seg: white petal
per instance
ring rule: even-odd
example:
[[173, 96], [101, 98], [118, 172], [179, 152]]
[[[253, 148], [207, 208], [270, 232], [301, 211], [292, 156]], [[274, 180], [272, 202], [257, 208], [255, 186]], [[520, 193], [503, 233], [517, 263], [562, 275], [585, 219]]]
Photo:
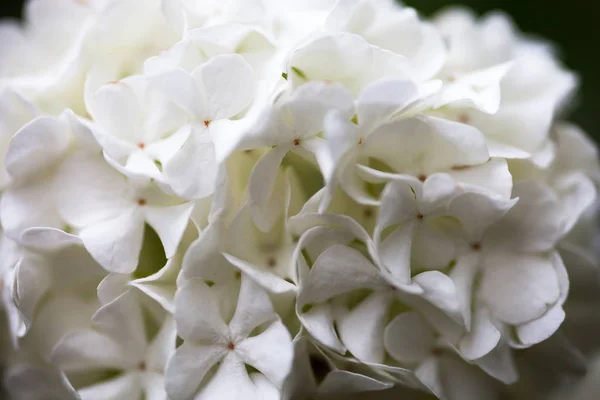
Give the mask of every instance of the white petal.
[[516, 329], [516, 333], [520, 343], [518, 347], [529, 347], [539, 343], [547, 339], [555, 333], [562, 324], [565, 319], [566, 314], [561, 305], [557, 304], [546, 312], [542, 317], [538, 319], [519, 326]]
[[486, 236], [486, 240], [492, 241], [512, 250], [531, 252], [546, 251], [553, 247], [564, 232], [564, 221], [559, 200], [550, 188], [538, 182], [530, 181], [521, 181], [516, 183], [513, 189], [513, 197], [518, 197], [519, 201], [491, 230]]
[[[4, 380], [7, 393], [17, 399], [40, 400], [74, 400], [79, 398], [76, 392], [66, 380], [66, 378], [57, 371], [53, 369], [46, 368], [36, 365], [19, 364], [13, 365], [5, 370], [5, 375]], [[35, 385], [30, 384], [35, 381]]]
[[78, 236], [70, 234], [58, 229], [52, 228], [29, 228], [23, 232], [20, 242], [23, 246], [39, 251], [50, 251], [63, 248], [73, 244], [83, 244]]
[[102, 86], [92, 97], [91, 113], [95, 121], [104, 129], [106, 133], [131, 142], [142, 139], [142, 112], [139, 101], [134, 89], [131, 85], [136, 85], [135, 81], [130, 84], [126, 81], [113, 82]]
[[408, 106], [417, 99], [418, 94], [417, 87], [411, 80], [400, 80], [387, 78], [373, 83], [366, 87], [361, 93], [357, 101], [357, 113], [359, 126], [366, 131], [374, 128], [378, 125], [390, 118], [390, 116]]
[[141, 377], [142, 381], [143, 390], [146, 400], [168, 400], [168, 399], [165, 387], [165, 380], [162, 373], [149, 372], [151, 373], [146, 373]]
[[[175, 299], [175, 317], [177, 324], [177, 329], [180, 336], [185, 340], [217, 340], [224, 337], [227, 331], [227, 327], [220, 314], [218, 297], [215, 294], [204, 282], [197, 280], [191, 280], [177, 291]], [[201, 310], [196, 309], [198, 304], [202, 304]]]
[[109, 273], [99, 284], [97, 288], [97, 292], [98, 298], [100, 302], [103, 306], [108, 304], [115, 300], [129, 289], [127, 285], [131, 278], [130, 274]]
[[420, 362], [426, 358], [432, 350], [435, 343], [435, 335], [424, 319], [418, 314], [414, 312], [406, 312], [400, 314], [393, 319], [386, 328], [384, 334], [384, 339], [385, 347], [389, 354], [395, 359], [401, 362], [412, 363], [416, 363]]
[[331, 304], [325, 304], [313, 306], [310, 310], [302, 310], [298, 305], [296, 311], [303, 326], [318, 342], [327, 347], [336, 351], [341, 354], [345, 354], [346, 349], [339, 339], [334, 324], [334, 317]]
[[82, 152], [71, 157], [61, 165], [56, 178], [57, 197], [56, 201], [59, 212], [66, 222], [75, 227], [82, 228], [94, 223], [117, 217], [126, 209], [133, 204], [132, 191], [124, 177], [116, 171], [100, 156], [87, 154]]
[[201, 199], [209, 196], [214, 193], [216, 183], [218, 168], [216, 161], [215, 148], [208, 130], [200, 127], [195, 127], [183, 146], [164, 167], [164, 173], [167, 180], [176, 194], [188, 199]]
[[484, 309], [477, 310], [473, 319], [472, 330], [461, 339], [458, 346], [461, 356], [468, 360], [478, 359], [490, 353], [497, 345], [501, 338], [501, 334], [492, 322], [488, 311]]
[[488, 305], [494, 317], [509, 324], [522, 324], [541, 317], [551, 305], [555, 303], [560, 297], [559, 283], [552, 259], [543, 256], [525, 255], [504, 252], [498, 253], [486, 254], [484, 270], [479, 291], [479, 297]]
[[0, 200], [0, 217], [2, 221], [2, 225], [7, 235], [15, 240], [19, 239], [24, 231], [30, 228], [39, 227], [62, 228], [64, 224], [61, 219], [56, 210], [56, 203], [47, 195], [53, 191], [53, 184], [52, 180], [49, 180], [29, 185], [10, 187], [4, 191]]
[[[288, 73], [289, 78], [295, 87], [299, 86], [307, 80], [330, 80], [334, 81], [353, 76], [360, 76], [370, 65], [373, 59], [373, 51], [366, 40], [357, 35], [345, 33], [337, 33], [318, 38], [295, 50], [291, 57]], [[327, 63], [322, 62], [327, 59]]]
[[561, 198], [565, 212], [565, 224], [563, 229], [568, 233], [580, 218], [583, 213], [592, 205], [597, 196], [597, 192], [594, 184], [590, 178], [581, 173], [575, 173], [560, 177], [553, 185]]
[[142, 245], [144, 225], [143, 218], [136, 210], [125, 212], [115, 218], [99, 222], [91, 226], [80, 231], [79, 235], [86, 248], [94, 258], [102, 267], [111, 272], [122, 273], [130, 273], [135, 270], [137, 266]]
[[134, 291], [128, 291], [101, 308], [92, 318], [95, 324], [101, 332], [106, 334], [117, 343], [127, 349], [127, 353], [136, 358], [129, 361], [134, 364], [140, 360], [146, 350], [147, 340], [144, 323], [143, 311], [139, 300]]
[[235, 313], [229, 324], [229, 330], [231, 334], [237, 341], [247, 337], [255, 328], [275, 318], [275, 315], [268, 294], [247, 276], [243, 274], [239, 296]]
[[270, 381], [280, 388], [291, 369], [293, 356], [293, 348], [290, 334], [281, 322], [277, 321], [270, 326], [265, 331], [258, 335], [247, 339], [237, 344], [235, 351], [244, 362], [254, 367], [264, 374]]
[[150, 370], [157, 371], [162, 373], [165, 368], [170, 357], [174, 353], [177, 335], [175, 321], [172, 316], [167, 316], [159, 331], [148, 346], [146, 358], [146, 365]]
[[511, 198], [513, 183], [513, 179], [508, 168], [506, 160], [502, 159], [492, 159], [485, 164], [463, 169], [454, 169], [448, 173], [467, 190], [488, 192], [492, 195], [498, 195], [503, 199], [507, 200]]
[[444, 393], [449, 400], [468, 400], [491, 399], [497, 397], [497, 389], [492, 379], [477, 368], [470, 365], [457, 357], [447, 356], [443, 356], [440, 361], [441, 379], [443, 383]]
[[253, 219], [256, 225], [261, 231], [266, 232], [270, 231], [276, 219], [280, 217], [281, 209], [278, 204], [273, 204], [273, 202], [277, 203], [277, 199], [281, 205], [282, 201], [273, 193], [280, 165], [283, 159], [289, 150], [288, 146], [279, 146], [274, 149], [269, 150], [255, 165], [250, 176], [248, 186], [248, 202]]
[[326, 117], [324, 126], [324, 130], [328, 145], [330, 160], [322, 161], [318, 164], [323, 168], [321, 172], [328, 183], [333, 179], [334, 173], [345, 155], [352, 149], [356, 147], [359, 141], [359, 132], [356, 126], [341, 111], [333, 110]]
[[200, 118], [206, 117], [208, 112], [203, 98], [195, 80], [192, 76], [183, 69], [177, 68], [149, 77], [149, 82], [169, 99], [191, 115]]
[[28, 124], [15, 134], [6, 153], [5, 160], [6, 169], [13, 179], [26, 179], [47, 170], [54, 168], [65, 154], [71, 143], [71, 135], [68, 129], [68, 125], [63, 123], [58, 119], [50, 117], [39, 117]]
[[271, 293], [287, 293], [296, 291], [296, 286], [270, 271], [264, 271], [260, 269], [255, 265], [240, 259], [227, 253], [223, 253], [223, 256], [233, 265], [238, 268], [258, 284], [261, 288], [270, 292]]
[[436, 269], [442, 269], [448, 265], [454, 257], [455, 251], [455, 244], [452, 238], [434, 225], [435, 221], [424, 221], [419, 223], [414, 231], [414, 236], [412, 250], [412, 262], [422, 268], [427, 270]]
[[371, 377], [343, 370], [336, 370], [329, 373], [322, 382], [319, 387], [318, 392], [324, 394], [337, 394], [377, 391], [392, 388], [392, 384], [379, 381]]
[[177, 287], [176, 280], [180, 270], [180, 259], [176, 256], [167, 261], [167, 264], [155, 274], [147, 277], [128, 282], [128, 285], [135, 287], [157, 302], [169, 313], [173, 314], [175, 309], [174, 300]]
[[138, 399], [142, 394], [142, 387], [139, 376], [135, 374], [125, 374], [116, 378], [77, 390], [81, 400], [117, 400], [126, 398], [131, 399]]
[[254, 96], [255, 88], [254, 73], [251, 66], [246, 62], [242, 56], [235, 54], [217, 56], [194, 70], [191, 74], [199, 86], [203, 89], [207, 99], [208, 118], [212, 120], [227, 119], [232, 117], [240, 113], [248, 107]]
[[486, 356], [475, 361], [475, 364], [482, 368], [486, 373], [495, 378], [508, 385], [515, 383], [519, 379], [517, 368], [513, 356], [512, 350], [506, 344], [501, 342], [493, 351]]
[[57, 345], [51, 354], [52, 361], [62, 369], [68, 372], [88, 369], [103, 368], [123, 369], [131, 366], [132, 361], [128, 356], [127, 348], [107, 336], [91, 330], [71, 333], [64, 337]]
[[410, 222], [401, 225], [389, 234], [382, 242], [377, 244], [377, 248], [379, 259], [390, 272], [395, 279], [404, 284], [410, 284], [411, 280], [411, 251], [413, 244], [413, 235], [417, 224]]
[[171, 258], [175, 253], [190, 219], [191, 214], [193, 207], [193, 203], [185, 203], [181, 205], [170, 207], [148, 207], [144, 208], [144, 212], [145, 218], [149, 225], [155, 230], [164, 246], [166, 257]]
[[374, 363], [382, 363], [384, 360], [384, 351], [383, 340], [385, 324], [389, 312], [388, 307], [392, 300], [390, 296], [385, 293], [380, 294], [375, 293], [363, 300], [360, 304], [338, 320], [338, 329], [341, 340], [353, 356], [361, 360]]
[[352, 93], [342, 85], [338, 83], [310, 82], [296, 89], [292, 95], [290, 100], [282, 106], [280, 111], [281, 117], [291, 126], [292, 130], [290, 139], [307, 139], [315, 136], [324, 131], [324, 121], [327, 115], [333, 110], [338, 110], [347, 120], [351, 119], [354, 111], [354, 107]]
[[306, 281], [300, 291], [298, 298], [298, 304], [302, 307], [307, 304], [316, 304], [321, 303], [341, 294], [347, 293], [353, 290], [366, 288], [375, 289], [390, 287], [381, 276], [375, 266], [368, 261], [362, 254], [355, 250], [345, 246], [337, 245], [331, 247], [322, 253], [315, 262]]
[[224, 399], [238, 400], [255, 399], [258, 391], [249, 377], [244, 364], [234, 352], [230, 352], [225, 358], [219, 367], [217, 372], [200, 392], [193, 400], [201, 400]]
[[508, 211], [517, 203], [518, 199], [509, 200], [499, 199], [494, 199], [482, 194], [469, 192], [458, 196], [451, 201], [449, 208], [449, 214], [458, 219], [466, 232], [470, 240], [480, 241], [486, 230], [493, 224], [505, 216]]
[[448, 276], [438, 271], [426, 271], [414, 277], [414, 281], [423, 289], [422, 297], [452, 318], [457, 323], [464, 325], [461, 300], [460, 296], [454, 283]]
[[184, 343], [176, 351], [169, 361], [165, 372], [166, 390], [172, 400], [184, 400], [191, 399], [197, 390], [200, 384], [210, 369], [225, 356], [227, 350], [224, 346], [206, 345], [195, 345]]

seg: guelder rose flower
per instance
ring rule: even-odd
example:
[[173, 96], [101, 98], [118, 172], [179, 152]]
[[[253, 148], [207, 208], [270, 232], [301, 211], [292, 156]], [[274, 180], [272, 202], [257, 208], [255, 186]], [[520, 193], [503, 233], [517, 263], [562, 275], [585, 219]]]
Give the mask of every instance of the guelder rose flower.
[[158, 330], [152, 339], [147, 337], [143, 311], [135, 293], [131, 290], [104, 306], [91, 318], [97, 329], [78, 330], [68, 334], [57, 344], [52, 353], [52, 361], [60, 367], [68, 376], [88, 373], [92, 377], [103, 370], [118, 371], [116, 376], [88, 384], [80, 388], [76, 387], [80, 396], [87, 399], [98, 399], [102, 398], [119, 399], [166, 398], [163, 374], [166, 362], [175, 347], [176, 333], [172, 316], [168, 316], [162, 321], [152, 321], [158, 325]]
[[[235, 313], [231, 316], [224, 316], [220, 309], [218, 298], [209, 286], [202, 282], [191, 281], [182, 287], [176, 297], [176, 318], [178, 330], [184, 341], [183, 345], [178, 348], [167, 369], [167, 390], [171, 398], [178, 399], [196, 398], [201, 399], [224, 398], [240, 399], [249, 398], [260, 398], [262, 386], [256, 383], [257, 375], [263, 374], [273, 386], [280, 387], [289, 371], [292, 358], [291, 338], [287, 330], [274, 313], [268, 296], [247, 277], [243, 276]], [[253, 366], [259, 373], [247, 374], [246, 365]], [[204, 308], [199, 312], [193, 308], [193, 304], [203, 304]], [[217, 370], [206, 380], [206, 375], [218, 363]], [[229, 323], [225, 322], [224, 318], [230, 319]]]
[[0, 367], [8, 395], [15, 399], [48, 400], [290, 400], [334, 397], [472, 400], [502, 398], [529, 399], [552, 392], [555, 378], [534, 369], [540, 364], [559, 375], [583, 370], [587, 353], [598, 352], [598, 298], [600, 161], [597, 147], [580, 128], [561, 120], [578, 78], [562, 66], [551, 45], [522, 35], [506, 15], [495, 13], [480, 18], [466, 9], [449, 9], [430, 20], [393, 0], [28, 0], [24, 23], [0, 22], [0, 317], [0, 337], [7, 337]]

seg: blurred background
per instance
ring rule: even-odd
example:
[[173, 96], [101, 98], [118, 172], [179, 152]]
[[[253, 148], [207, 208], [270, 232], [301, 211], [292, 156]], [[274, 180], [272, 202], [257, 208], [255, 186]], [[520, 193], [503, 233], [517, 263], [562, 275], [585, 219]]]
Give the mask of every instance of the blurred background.
[[[502, 10], [510, 14], [522, 31], [544, 37], [557, 46], [560, 56], [566, 65], [580, 74], [582, 81], [581, 87], [570, 114], [570, 119], [581, 125], [587, 132], [600, 142], [600, 76], [600, 19], [600, 7], [595, 0], [569, 0], [565, 1], [527, 0], [404, 0], [403, 3], [417, 9], [425, 15], [431, 15], [441, 8], [452, 5], [461, 5], [471, 7], [479, 13], [483, 13], [493, 10]], [[17, 18], [21, 16], [23, 0], [0, 0], [0, 17], [10, 17]]]

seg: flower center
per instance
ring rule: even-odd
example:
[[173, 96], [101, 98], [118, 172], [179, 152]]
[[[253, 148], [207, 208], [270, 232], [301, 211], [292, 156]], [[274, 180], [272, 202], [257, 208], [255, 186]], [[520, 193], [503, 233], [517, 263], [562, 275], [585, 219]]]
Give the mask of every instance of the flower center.
[[231, 351], [235, 349], [235, 344], [231, 342], [229, 342], [227, 346], [227, 348]]
[[138, 205], [141, 206], [145, 206], [147, 204], [147, 200], [142, 198], [139, 198], [137, 201]]
[[427, 178], [427, 176], [423, 174], [422, 174], [418, 176], [418, 178], [421, 182], [425, 182], [425, 181]]
[[477, 242], [478, 243], [473, 243], [471, 246], [472, 250], [476, 251], [480, 251], [481, 249], [481, 243]]
[[470, 121], [470, 117], [465, 113], [463, 113], [458, 116], [458, 121], [464, 124], [469, 124], [471, 120]]
[[138, 364], [138, 369], [142, 371], [145, 371], [147, 367], [145, 362], [143, 361]]
[[295, 139], [294, 141], [294, 145], [296, 146], [300, 146], [301, 142], [301, 140], [299, 139]]
[[424, 219], [424, 215], [423, 214], [419, 212], [417, 215], [417, 219], [422, 220]]
[[145, 144], [144, 143], [140, 143], [139, 142], [138, 147], [143, 150], [145, 148]]
[[207, 129], [210, 125], [212, 121], [210, 120], [204, 120], [203, 122], [206, 128], [207, 126]]

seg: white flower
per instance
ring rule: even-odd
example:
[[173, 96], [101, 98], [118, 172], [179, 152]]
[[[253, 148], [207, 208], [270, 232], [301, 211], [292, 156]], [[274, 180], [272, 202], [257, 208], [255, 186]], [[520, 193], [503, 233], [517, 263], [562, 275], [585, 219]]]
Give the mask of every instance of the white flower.
[[343, 0], [337, 2], [327, 19], [326, 28], [333, 32], [346, 31], [361, 35], [372, 44], [406, 57], [418, 81], [424, 81], [432, 78], [444, 65], [446, 57], [446, 50], [441, 35], [428, 23], [421, 21], [414, 9], [400, 7], [395, 2], [388, 0]]
[[175, 192], [184, 198], [197, 199], [207, 197], [214, 193], [219, 166], [216, 159], [228, 150], [238, 138], [237, 130], [245, 124], [241, 121], [230, 121], [249, 106], [254, 96], [255, 80], [251, 66], [240, 55], [220, 55], [199, 66], [189, 73], [181, 69], [175, 69], [150, 77], [150, 81], [170, 99], [188, 113], [193, 122], [190, 127], [192, 131], [180, 150], [164, 166], [164, 175]]
[[291, 55], [286, 69], [287, 79], [296, 87], [313, 80], [340, 82], [354, 93], [358, 93], [368, 84], [385, 77], [406, 78], [414, 78], [414, 72], [407, 59], [402, 56], [369, 44], [363, 37], [350, 33], [326, 33], [297, 48]]
[[24, 126], [13, 137], [6, 154], [5, 163], [6, 169], [12, 180], [12, 184], [3, 193], [0, 203], [0, 215], [6, 234], [15, 240], [25, 240], [29, 230], [36, 227], [65, 228], [65, 224], [58, 213], [56, 198], [56, 173], [62, 162], [69, 154], [74, 146], [87, 146], [86, 140], [91, 135], [86, 125], [71, 112], [66, 111], [58, 117], [40, 116]]
[[[55, 243], [53, 250], [29, 248], [24, 252], [16, 267], [15, 275], [16, 283], [14, 291], [14, 300], [28, 330], [20, 346], [43, 357], [47, 357], [54, 346], [64, 334], [73, 329], [87, 327], [91, 316], [97, 309], [99, 305], [95, 290], [106, 273], [90, 256], [77, 239], [66, 234], [62, 234], [63, 244]], [[39, 242], [49, 242], [48, 237]]]
[[176, 333], [173, 318], [167, 315], [163, 321], [152, 321], [159, 326], [154, 338], [147, 336], [142, 308], [133, 291], [129, 291], [98, 310], [92, 319], [97, 329], [80, 330], [68, 334], [57, 344], [52, 353], [52, 361], [57, 365], [69, 376], [88, 373], [93, 379], [94, 374], [106, 370], [117, 371], [117, 375], [106, 379], [86, 384], [82, 387], [75, 387], [81, 399], [140, 399], [145, 398], [166, 399], [163, 377], [163, 371], [168, 358], [175, 348]]
[[[442, 74], [459, 84], [463, 79], [477, 91], [486, 92], [485, 85], [499, 83], [500, 98], [499, 107], [480, 107], [484, 112], [462, 106], [457, 113], [453, 113], [458, 119], [467, 122], [480, 129], [488, 139], [492, 157], [517, 158], [530, 158], [541, 152], [547, 151], [549, 130], [553, 119], [576, 85], [576, 76], [561, 68], [546, 45], [532, 42], [520, 37], [509, 19], [501, 14], [492, 14], [478, 22], [471, 13], [460, 11], [449, 11], [438, 18], [441, 31], [449, 39], [450, 49], [447, 65]], [[513, 62], [508, 72], [500, 66], [507, 62]]]
[[[268, 296], [247, 277], [242, 275], [242, 283], [235, 312], [227, 324], [221, 311], [218, 298], [208, 285], [200, 281], [190, 281], [179, 290], [176, 299], [176, 318], [178, 331], [185, 343], [177, 349], [167, 368], [167, 392], [172, 399], [210, 399], [215, 398], [248, 399], [260, 398], [260, 386], [255, 383], [257, 377], [248, 375], [245, 365], [250, 365], [266, 377], [273, 386], [280, 387], [288, 373], [292, 362], [293, 350], [291, 338], [287, 330], [274, 313]], [[214, 374], [208, 372], [218, 363], [220, 364]], [[197, 310], [194, 304], [204, 304], [203, 310]], [[262, 328], [259, 334], [254, 333], [257, 328]]]
[[189, 119], [185, 112], [166, 99], [158, 92], [149, 86], [143, 77], [136, 76], [102, 86], [92, 97], [90, 111], [99, 128], [95, 130], [95, 135], [107, 155], [121, 164], [127, 169], [160, 181], [164, 180], [158, 165], [165, 165], [182, 146], [190, 133], [190, 129], [184, 126]]
[[58, 206], [60, 214], [68, 224], [76, 230], [83, 243], [93, 257], [106, 269], [111, 272], [130, 273], [136, 269], [146, 222], [156, 231], [164, 247], [167, 258], [173, 256], [176, 250], [190, 219], [193, 204], [164, 193], [156, 183], [141, 179], [135, 175], [125, 176], [113, 168], [100, 154], [81, 151], [72, 155], [62, 166], [58, 174]]
[[0, 328], [10, 339], [2, 378], [10, 397], [37, 400], [176, 400], [325, 398], [363, 393], [365, 397], [464, 400], [494, 398], [505, 392], [524, 398], [532, 374], [549, 381], [545, 373], [520, 373], [522, 364], [546, 366], [551, 358], [571, 371], [584, 367], [582, 350], [593, 351], [600, 236], [598, 225], [600, 166], [597, 148], [578, 127], [556, 120], [577, 83], [576, 75], [562, 67], [550, 45], [523, 36], [506, 16], [496, 13], [482, 17], [454, 8], [429, 20], [392, 0], [29, 0], [22, 25], [0, 21], [0, 306], [9, 316]]

